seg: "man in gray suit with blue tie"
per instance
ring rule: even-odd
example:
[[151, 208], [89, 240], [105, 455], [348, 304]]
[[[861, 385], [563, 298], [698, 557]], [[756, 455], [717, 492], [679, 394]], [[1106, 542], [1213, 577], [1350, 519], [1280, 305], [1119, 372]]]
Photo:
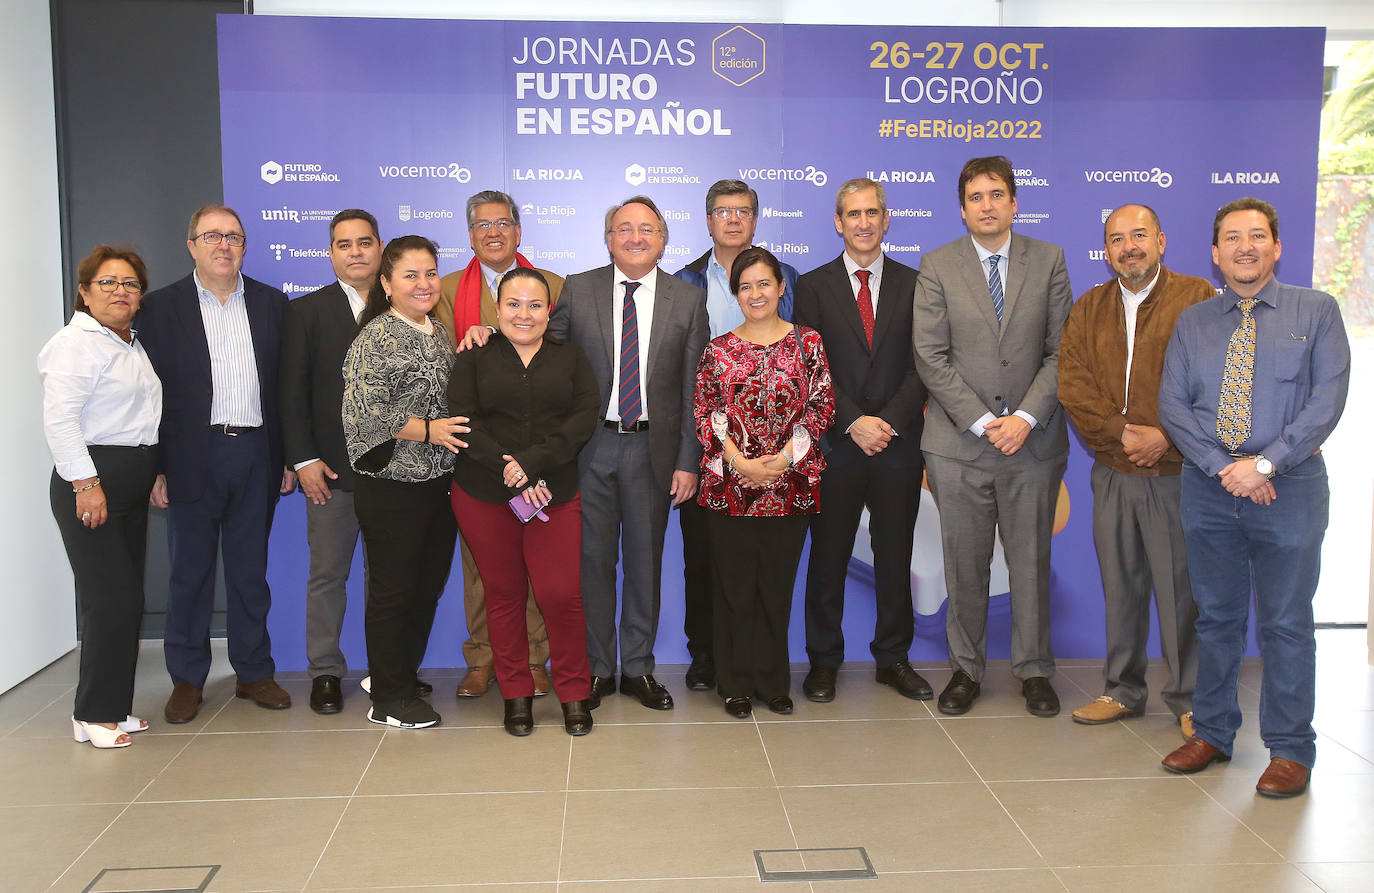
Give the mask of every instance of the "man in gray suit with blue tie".
[[958, 176], [961, 213], [969, 234], [923, 256], [914, 296], [914, 345], [917, 368], [930, 396], [922, 443], [930, 486], [940, 512], [948, 602], [947, 637], [953, 675], [937, 702], [941, 713], [965, 714], [979, 694], [986, 663], [986, 625], [994, 536], [999, 528], [1010, 577], [1012, 614], [1012, 673], [1020, 680], [1028, 711], [1035, 716], [1056, 716], [1060, 702], [1049, 680], [1056, 666], [1050, 644], [1049, 573], [1054, 510], [1069, 448], [1064, 415], [1057, 398], [1060, 335], [1073, 301], [1062, 248], [1011, 232], [1017, 208], [1015, 178], [1006, 157], [971, 158]]
[[[673, 701], [666, 688], [655, 680], [653, 650], [659, 615], [662, 554], [670, 505], [680, 505], [695, 495], [701, 450], [692, 416], [696, 369], [709, 335], [704, 291], [658, 269], [668, 235], [666, 220], [649, 197], [635, 196], [607, 211], [604, 233], [612, 264], [568, 277], [549, 321], [548, 336], [577, 343], [587, 355], [598, 380], [603, 420], [579, 456], [582, 535], [581, 582], [592, 678], [591, 707], [616, 689], [615, 670], [620, 665], [620, 690], [653, 709], [672, 709]], [[624, 554], [624, 579], [617, 638], [616, 611], [617, 557]]]

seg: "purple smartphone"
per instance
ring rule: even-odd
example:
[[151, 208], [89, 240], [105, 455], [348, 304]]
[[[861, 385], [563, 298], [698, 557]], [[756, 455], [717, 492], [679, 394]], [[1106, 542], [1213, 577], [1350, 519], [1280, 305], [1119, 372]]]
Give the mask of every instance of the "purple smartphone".
[[545, 522], [549, 522], [549, 518], [540, 507], [526, 501], [522, 492], [509, 500], [508, 504], [518, 519], [523, 523], [528, 523], [531, 519], [536, 517]]

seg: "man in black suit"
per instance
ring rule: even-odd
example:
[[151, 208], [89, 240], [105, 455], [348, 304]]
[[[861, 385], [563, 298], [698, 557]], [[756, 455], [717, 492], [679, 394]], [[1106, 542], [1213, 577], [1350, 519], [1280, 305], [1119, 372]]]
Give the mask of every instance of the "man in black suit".
[[227, 596], [228, 654], [237, 676], [236, 694], [273, 710], [290, 707], [290, 696], [276, 684], [266, 621], [271, 599], [266, 576], [268, 534], [278, 494], [295, 489], [295, 472], [285, 467], [277, 406], [277, 376], [283, 318], [287, 301], [282, 292], [240, 274], [247, 239], [237, 213], [222, 205], [204, 205], [191, 216], [187, 246], [196, 266], [190, 276], [145, 296], [135, 326], [163, 386], [163, 413], [160, 430], [160, 468], [150, 501], [167, 509], [171, 566], [164, 643], [165, 660], [175, 686], [163, 712], [169, 723], [185, 723], [196, 717], [211, 661], [209, 631], [214, 600], [216, 563], [222, 547]]
[[343, 361], [357, 331], [357, 319], [376, 280], [382, 248], [375, 218], [362, 209], [347, 209], [336, 214], [330, 224], [329, 256], [337, 281], [288, 303], [281, 350], [280, 399], [286, 461], [296, 472], [305, 498], [310, 564], [306, 601], [306, 649], [312, 681], [310, 707], [319, 714], [335, 714], [342, 709], [341, 679], [347, 666], [339, 641], [347, 603], [346, 586], [360, 529], [353, 508], [354, 473], [347, 459], [341, 420]]
[[[653, 709], [672, 709], [673, 700], [666, 688], [655, 680], [653, 648], [659, 615], [662, 553], [670, 507], [690, 500], [696, 492], [701, 451], [694, 424], [693, 403], [697, 367], [709, 333], [703, 291], [658, 269], [668, 235], [666, 220], [650, 198], [636, 195], [607, 211], [604, 232], [612, 264], [568, 277], [549, 321], [548, 336], [576, 342], [587, 355], [599, 383], [602, 421], [579, 456], [583, 540], [581, 578], [592, 680], [591, 705], [596, 708], [603, 696], [615, 691], [617, 663], [621, 670], [621, 691]], [[624, 581], [617, 629], [617, 559], [624, 554]]]
[[794, 321], [817, 330], [822, 336], [834, 384], [836, 409], [834, 424], [825, 436], [826, 466], [821, 482], [820, 513], [813, 517], [805, 603], [807, 648], [811, 666], [802, 688], [811, 701], [828, 702], [836, 696], [836, 674], [844, 656], [842, 620], [847, 570], [863, 508], [869, 507], [876, 596], [876, 624], [870, 650], [877, 664], [876, 680], [915, 700], [930, 699], [933, 689], [910, 665], [908, 655], [914, 633], [910, 570], [923, 467], [920, 445], [927, 391], [915, 369], [911, 339], [913, 294], [918, 272], [884, 255], [881, 243], [890, 223], [883, 186], [865, 177], [843, 183], [836, 196], [835, 226], [846, 247], [839, 258], [798, 278]]

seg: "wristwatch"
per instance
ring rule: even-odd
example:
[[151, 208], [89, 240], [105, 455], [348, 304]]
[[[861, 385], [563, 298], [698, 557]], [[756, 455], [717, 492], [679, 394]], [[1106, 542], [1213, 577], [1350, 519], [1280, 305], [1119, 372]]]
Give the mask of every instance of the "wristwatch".
[[1274, 476], [1275, 470], [1271, 461], [1262, 455], [1255, 456], [1255, 470], [1259, 473], [1270, 479]]

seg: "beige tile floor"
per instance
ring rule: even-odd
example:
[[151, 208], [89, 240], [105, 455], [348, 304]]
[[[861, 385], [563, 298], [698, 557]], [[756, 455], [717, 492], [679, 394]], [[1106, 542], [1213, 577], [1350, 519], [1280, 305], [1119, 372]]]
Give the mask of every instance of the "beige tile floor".
[[[160, 720], [169, 687], [157, 643], [144, 643], [135, 710], [154, 723], [130, 748], [102, 753], [69, 740], [76, 654], [66, 656], [0, 698], [0, 891], [120, 891], [192, 886], [216, 865], [208, 891], [297, 891], [481, 889], [496, 891], [870, 891], [1178, 891], [1374, 891], [1374, 670], [1367, 666], [1363, 630], [1319, 633], [1318, 763], [1309, 795], [1289, 802], [1257, 798], [1252, 787], [1267, 758], [1256, 731], [1260, 665], [1246, 665], [1241, 696], [1245, 720], [1233, 762], [1189, 778], [1167, 775], [1157, 763], [1181, 738], [1166, 711], [1103, 727], [1076, 726], [1067, 714], [1100, 692], [1100, 665], [1065, 660], [1056, 682], [1066, 710], [1052, 720], [1029, 718], [1004, 661], [991, 668], [983, 696], [968, 716], [950, 719], [872, 682], [872, 665], [845, 666], [836, 702], [823, 706], [800, 700], [794, 716], [731, 720], [713, 695], [686, 692], [680, 665], [658, 673], [677, 698], [677, 710], [659, 714], [617, 694], [597, 711], [595, 732], [575, 741], [562, 732], [556, 703], [537, 701], [535, 735], [518, 741], [500, 730], [500, 696], [455, 703], [456, 670], [426, 670], [444, 724], [425, 731], [385, 730], [364, 721], [365, 698], [351, 679], [345, 713], [321, 718], [306, 707], [309, 685], [303, 674], [281, 674], [297, 703], [290, 711], [267, 711], [235, 698], [221, 642], [202, 714], [194, 723], [173, 727]], [[762, 884], [754, 851], [862, 846], [879, 877], [870, 880]], [[770, 867], [824, 867], [844, 854], [770, 856]], [[938, 688], [949, 671], [922, 667]]]

